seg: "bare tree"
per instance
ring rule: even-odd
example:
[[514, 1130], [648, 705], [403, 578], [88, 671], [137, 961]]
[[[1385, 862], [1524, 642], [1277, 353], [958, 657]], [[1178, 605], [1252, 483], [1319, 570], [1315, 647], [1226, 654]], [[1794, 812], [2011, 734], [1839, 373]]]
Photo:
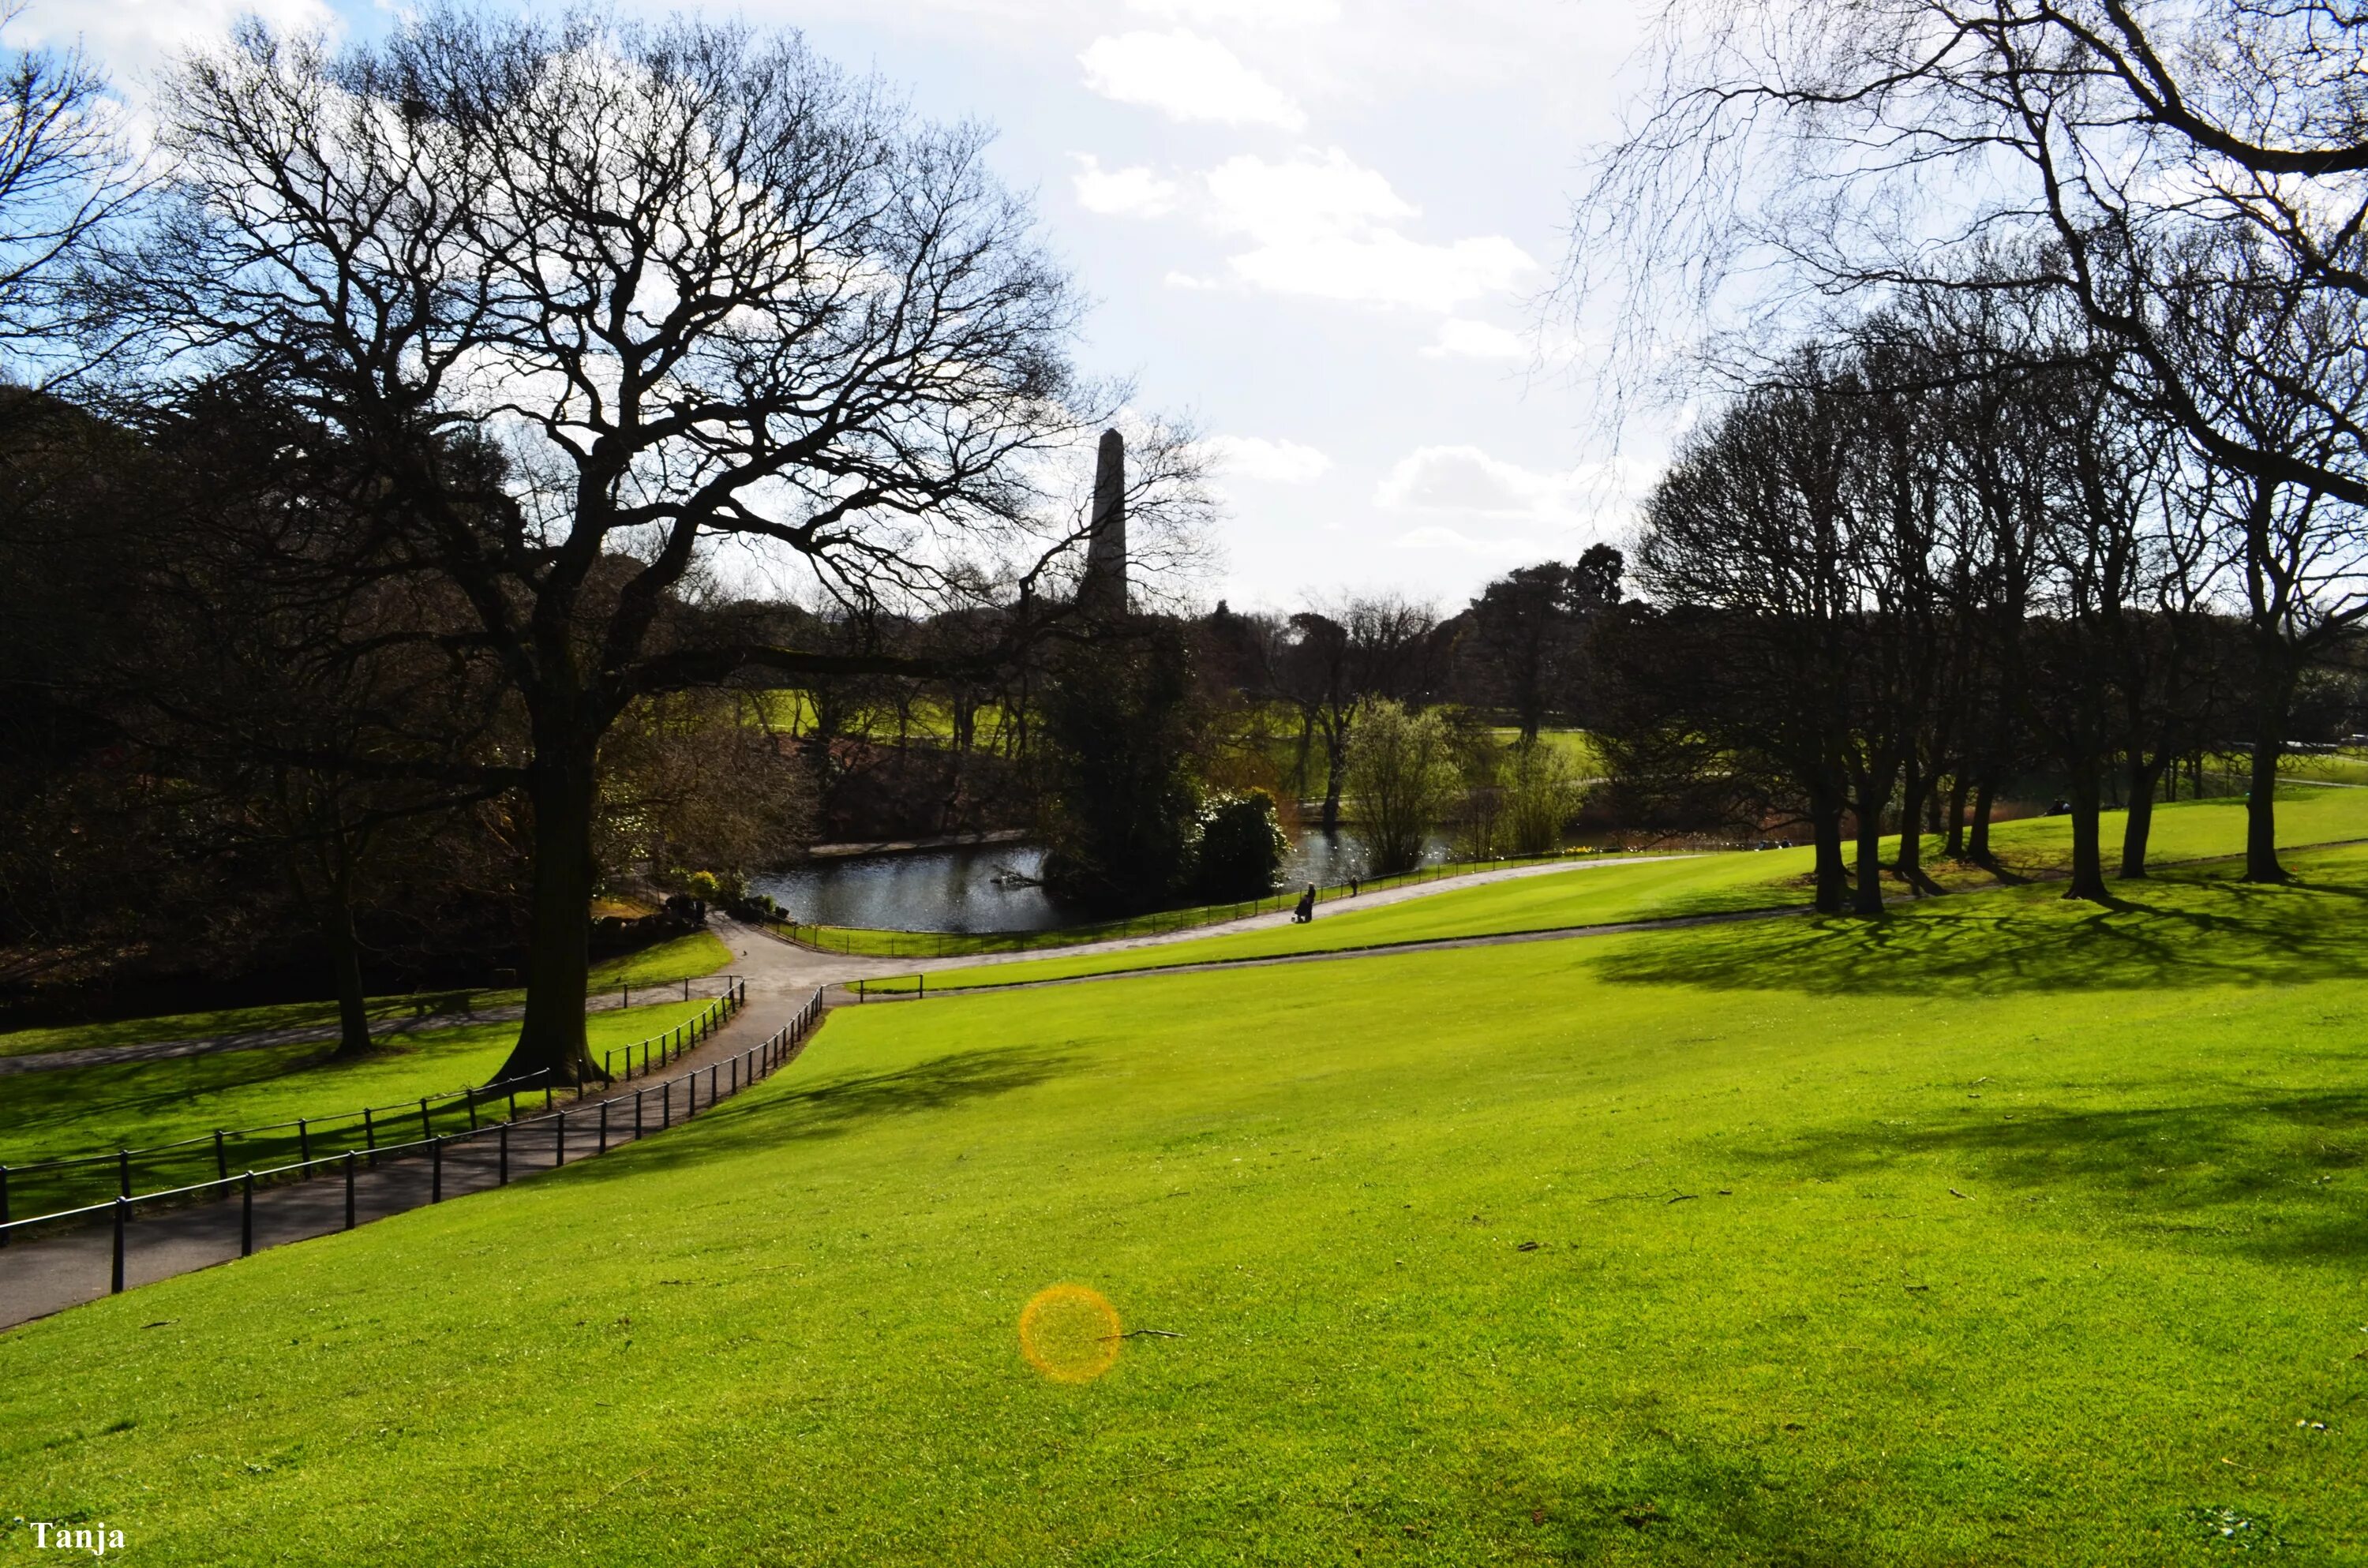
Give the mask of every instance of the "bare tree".
[[[2259, 0], [1683, 0], [1663, 12], [1652, 90], [1626, 135], [1603, 152], [1579, 209], [1566, 299], [1577, 307], [1619, 290], [1631, 351], [1652, 349], [1673, 313], [1703, 324], [1748, 300], [1754, 331], [1765, 341], [1767, 310], [1790, 305], [1816, 313], [1836, 291], [2039, 287], [2060, 292], [2123, 352], [2116, 364], [2132, 395], [2152, 403], [2222, 468], [2368, 505], [2368, 446], [2349, 393], [2368, 354], [2368, 334], [2339, 335], [2320, 358], [2299, 364], [2265, 344], [2234, 341], [2215, 358], [2181, 353], [2179, 323], [2268, 280], [2322, 312], [2354, 317], [2368, 290], [2368, 122], [2358, 84], [2368, 77], [2368, 30], [2344, 7]], [[2281, 385], [2302, 441], [2263, 440], [2231, 406], [2255, 381]], [[1972, 265], [2007, 241], [2015, 269]]]
[[[40, 359], [53, 355], [65, 340], [58, 331], [59, 290], [70, 266], [136, 187], [106, 81], [77, 49], [62, 53], [26, 49], [0, 55], [0, 340]], [[21, 0], [0, 5], [0, 33], [19, 22], [27, 6]]]
[[991, 586], [1014, 601], [1013, 627], [1031, 627], [1072, 533], [1034, 482], [1095, 421], [1065, 358], [1077, 297], [1032, 237], [1030, 211], [985, 171], [982, 131], [916, 122], [876, 84], [845, 77], [795, 37], [683, 21], [651, 30], [575, 18], [556, 24], [438, 8], [345, 55], [246, 23], [229, 48], [187, 61], [160, 99], [172, 206], [157, 230], [108, 269], [112, 319], [138, 329], [161, 367], [235, 363], [271, 377], [370, 458], [383, 567], [450, 584], [472, 617], [441, 643], [497, 666], [527, 712], [528, 753], [495, 777], [522, 790], [533, 812], [535, 884], [527, 1018], [506, 1074], [588, 1074], [582, 1008], [598, 745], [636, 700], [761, 668], [780, 680], [865, 673], [942, 673], [912, 656], [783, 644], [780, 618], [686, 604], [680, 585], [721, 545], [798, 566], [850, 611], [974, 602]]

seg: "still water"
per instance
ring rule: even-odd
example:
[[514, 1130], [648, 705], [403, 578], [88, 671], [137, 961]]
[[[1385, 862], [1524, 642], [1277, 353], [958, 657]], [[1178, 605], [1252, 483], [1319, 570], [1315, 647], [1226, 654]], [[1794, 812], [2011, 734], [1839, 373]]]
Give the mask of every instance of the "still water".
[[[916, 931], [963, 932], [1045, 930], [1094, 919], [1094, 912], [1056, 897], [1035, 882], [1045, 850], [1030, 844], [996, 844], [821, 860], [751, 878], [751, 890], [772, 896], [793, 920], [807, 923]], [[1286, 863], [1283, 886], [1337, 883], [1364, 872], [1365, 846], [1352, 829], [1327, 836], [1313, 832], [1304, 835]], [[1449, 843], [1442, 836], [1430, 842], [1426, 860], [1445, 858]]]

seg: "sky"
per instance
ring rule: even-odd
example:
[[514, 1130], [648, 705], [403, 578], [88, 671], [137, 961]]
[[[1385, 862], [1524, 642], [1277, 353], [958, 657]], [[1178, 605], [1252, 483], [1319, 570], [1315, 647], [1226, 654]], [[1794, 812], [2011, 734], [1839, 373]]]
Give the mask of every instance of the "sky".
[[[1543, 299], [1564, 258], [1569, 208], [1589, 151], [1615, 129], [1627, 64], [1646, 17], [1641, 0], [747, 0], [711, 14], [801, 29], [825, 56], [899, 85], [922, 114], [995, 127], [994, 165], [1008, 184], [1033, 194], [1045, 240], [1095, 302], [1076, 354], [1086, 372], [1130, 378], [1141, 410], [1187, 417], [1210, 438], [1223, 505], [1218, 567], [1199, 596], [1283, 609], [1364, 592], [1400, 592], [1452, 612], [1494, 574], [1626, 536], [1637, 494], [1656, 471], [1666, 432], [1631, 422], [1613, 447], [1590, 406], [1588, 335], [1556, 319]], [[384, 28], [392, 13], [365, 0], [37, 0], [18, 25], [27, 40], [81, 43], [132, 99], [174, 51], [220, 36], [240, 12], [355, 38]]]

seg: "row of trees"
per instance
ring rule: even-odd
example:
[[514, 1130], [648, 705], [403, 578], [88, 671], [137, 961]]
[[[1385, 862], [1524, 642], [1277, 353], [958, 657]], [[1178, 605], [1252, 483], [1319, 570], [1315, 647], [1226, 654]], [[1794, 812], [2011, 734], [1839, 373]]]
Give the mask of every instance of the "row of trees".
[[1820, 907], [1845, 903], [1844, 823], [1856, 825], [1855, 908], [1880, 911], [1879, 837], [1894, 819], [1907, 826], [1893, 871], [1919, 886], [1918, 834], [1928, 820], [1943, 826], [1952, 851], [1985, 860], [1990, 803], [2008, 779], [2036, 771], [2062, 779], [2074, 833], [2071, 897], [2107, 897], [2099, 812], [2110, 789], [2128, 801], [2119, 874], [2143, 877], [2153, 802], [2181, 760], [2245, 741], [2250, 750], [2248, 877], [2280, 881], [2274, 834], [2276, 773], [2305, 673], [2347, 653], [2368, 602], [2368, 518], [2319, 489], [2225, 470], [2147, 404], [2124, 395], [2124, 352], [2045, 290], [1908, 292], [1851, 330], [1801, 347], [1690, 437], [1649, 501], [1634, 570], [1654, 608], [1624, 618], [1598, 649], [1611, 686], [1604, 737], [1617, 772], [1636, 790], [1681, 786], [1748, 811], [1804, 820], [1816, 845]]
[[[2064, 778], [2078, 831], [2074, 894], [2103, 895], [2093, 806], [2109, 766], [2134, 806], [2122, 870], [2142, 873], [2147, 803], [2182, 750], [2237, 740], [2252, 749], [2248, 875], [2275, 881], [2274, 770], [2308, 671], [2345, 660], [2368, 599], [2361, 508], [2368, 504], [2367, 133], [2357, 97], [2368, 45], [2356, 18], [2328, 8], [2178, 0], [1765, 0], [1667, 11], [1649, 97], [1582, 200], [1565, 298], [1582, 312], [1613, 306], [1622, 346], [1611, 408], [1679, 365], [1727, 379], [1728, 412], [1689, 443], [1653, 501], [1638, 575], [1665, 613], [1622, 652], [1625, 763], [1635, 777], [1777, 780], [1820, 841], [1821, 903], [1839, 900], [1839, 821], [1858, 821], [1860, 907], [1876, 903], [1873, 834], [1895, 796], [1914, 822], [1935, 789], [1985, 795], [2025, 755]], [[1650, 694], [1703, 670], [1689, 697]]]

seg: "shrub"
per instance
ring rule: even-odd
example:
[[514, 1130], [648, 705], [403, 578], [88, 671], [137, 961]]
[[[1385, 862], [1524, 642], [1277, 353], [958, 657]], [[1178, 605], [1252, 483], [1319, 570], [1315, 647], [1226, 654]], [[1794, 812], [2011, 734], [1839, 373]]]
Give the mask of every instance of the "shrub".
[[1253, 789], [1246, 791], [1216, 793], [1204, 801], [1199, 818], [1199, 883], [1202, 895], [1212, 902], [1261, 898], [1275, 890], [1290, 845], [1281, 825], [1275, 798], [1265, 790]]

